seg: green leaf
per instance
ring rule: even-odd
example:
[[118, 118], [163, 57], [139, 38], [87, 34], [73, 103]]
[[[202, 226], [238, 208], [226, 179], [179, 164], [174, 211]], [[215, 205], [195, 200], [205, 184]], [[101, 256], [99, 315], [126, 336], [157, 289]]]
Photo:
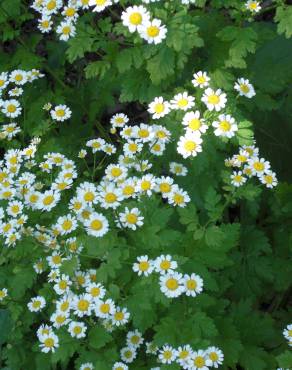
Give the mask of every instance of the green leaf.
[[95, 349], [99, 349], [103, 347], [109, 342], [112, 340], [112, 337], [103, 327], [99, 326], [95, 326], [90, 330], [88, 335], [89, 343], [90, 346]]
[[0, 309], [0, 345], [2, 345], [5, 343], [9, 336], [11, 332], [13, 325], [9, 311], [4, 309]]
[[110, 63], [104, 60], [100, 60], [100, 61], [93, 62], [88, 64], [85, 69], [85, 75], [87, 79], [96, 77], [103, 78], [105, 74], [110, 68]]
[[245, 27], [241, 28], [233, 26], [227, 26], [222, 30], [217, 33], [218, 38], [223, 41], [230, 42], [229, 57], [225, 62], [226, 67], [246, 68], [246, 63], [245, 59], [249, 53], [255, 53], [256, 47], [256, 42], [258, 37], [256, 32], [250, 27]]
[[150, 75], [151, 80], [154, 85], [158, 85], [161, 81], [174, 74], [175, 60], [175, 56], [173, 50], [164, 46], [163, 46], [159, 52], [153, 57], [149, 60], [147, 62], [146, 68]]
[[286, 5], [288, 6], [281, 6], [277, 7], [275, 18], [275, 20], [278, 24], [278, 25], [277, 29], [279, 34], [285, 34], [285, 38], [290, 38], [292, 35], [292, 6]]

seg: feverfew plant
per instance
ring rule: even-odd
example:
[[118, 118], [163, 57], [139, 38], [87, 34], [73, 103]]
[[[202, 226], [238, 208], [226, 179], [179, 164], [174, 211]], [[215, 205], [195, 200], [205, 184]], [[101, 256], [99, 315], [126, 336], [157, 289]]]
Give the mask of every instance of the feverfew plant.
[[291, 99], [289, 86], [291, 82], [290, 47], [292, 7], [286, 2], [195, 0], [42, 0], [30, 1], [10, 0], [0, 4], [0, 28], [2, 39], [0, 70], [0, 325], [1, 367], [12, 370], [72, 370], [176, 370], [241, 369], [258, 370], [291, 368], [291, 317], [289, 310], [291, 283], [291, 243], [292, 191], [289, 171]]

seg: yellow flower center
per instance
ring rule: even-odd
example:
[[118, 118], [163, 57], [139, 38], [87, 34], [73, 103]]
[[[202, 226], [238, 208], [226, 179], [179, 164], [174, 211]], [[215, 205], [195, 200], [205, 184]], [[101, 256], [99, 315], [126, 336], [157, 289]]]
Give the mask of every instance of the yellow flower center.
[[43, 199], [43, 203], [46, 207], [47, 206], [53, 203], [54, 199], [55, 198], [51, 195], [47, 196]]
[[141, 185], [141, 189], [144, 191], [146, 191], [150, 189], [151, 185], [150, 181], [149, 181], [143, 180], [145, 181], [142, 181]]
[[189, 127], [190, 128], [195, 131], [200, 129], [201, 125], [201, 121], [199, 119], [195, 118], [194, 118], [190, 120], [188, 125]]
[[130, 16], [129, 19], [130, 23], [134, 25], [140, 25], [142, 22], [142, 16], [141, 14], [137, 12], [133, 12]]
[[138, 132], [139, 137], [143, 138], [147, 138], [149, 135], [149, 131], [146, 129], [140, 129]]
[[225, 121], [220, 122], [220, 127], [222, 131], [226, 132], [230, 130], [231, 129], [231, 125], [230, 122], [229, 122], [225, 120]]
[[103, 314], [104, 312], [104, 314], [109, 313], [110, 309], [110, 305], [106, 303], [103, 303], [102, 305], [101, 303], [100, 310]]
[[87, 202], [92, 202], [94, 199], [94, 194], [91, 192], [89, 191], [85, 193], [84, 196], [84, 200]]
[[7, 107], [7, 111], [10, 113], [14, 113], [16, 110], [16, 106], [13, 104], [9, 104]]
[[69, 307], [69, 302], [67, 301], [65, 302], [63, 302], [60, 306], [61, 311], [67, 311]]
[[34, 301], [32, 305], [34, 309], [35, 307], [36, 309], [40, 307], [41, 303], [40, 301]]
[[101, 221], [99, 220], [93, 220], [90, 225], [90, 228], [93, 230], [97, 231], [101, 230], [103, 225]]
[[190, 141], [186, 141], [184, 144], [184, 149], [189, 152], [193, 151], [195, 150], [197, 145], [196, 144], [195, 142], [188, 140]]
[[137, 214], [136, 216], [134, 213], [129, 213], [131, 214], [127, 214], [126, 217], [127, 222], [131, 224], [136, 224], [138, 220]]
[[256, 171], [263, 171], [265, 167], [263, 163], [261, 162], [255, 162], [253, 166]]
[[55, 0], [51, 0], [47, 5], [47, 9], [49, 10], [53, 10], [56, 6], [56, 1]]
[[209, 358], [213, 361], [217, 361], [219, 358], [216, 352], [212, 352], [209, 354]]
[[66, 318], [65, 316], [60, 315], [56, 317], [56, 322], [59, 324], [61, 324], [65, 322]]
[[116, 312], [114, 316], [115, 320], [120, 321], [124, 319], [124, 313], [122, 312]]
[[180, 99], [177, 103], [177, 104], [179, 107], [183, 107], [187, 106], [188, 102], [188, 100], [184, 98]]
[[113, 193], [107, 193], [105, 196], [105, 201], [108, 203], [113, 203], [117, 200], [117, 196]]
[[79, 326], [75, 326], [73, 329], [74, 334], [78, 335], [79, 334], [82, 332], [82, 328]]
[[129, 195], [128, 196], [133, 194], [135, 190], [133, 186], [127, 185], [129, 186], [125, 186], [123, 190], [123, 194], [125, 195]]
[[46, 340], [45, 338], [44, 345], [45, 347], [52, 348], [54, 345], [55, 344], [53, 339], [51, 338], [47, 338]]
[[161, 194], [162, 193], [166, 193], [170, 192], [171, 188], [171, 186], [167, 183], [161, 183], [159, 187], [160, 187]]
[[186, 286], [187, 284], [187, 289], [190, 290], [195, 290], [197, 286], [197, 284], [195, 280], [188, 280]]
[[165, 260], [160, 263], [160, 268], [164, 270], [168, 270], [171, 266], [171, 262], [167, 260]]
[[87, 311], [89, 307], [89, 303], [90, 305], [89, 301], [82, 299], [78, 301], [78, 305], [77, 306], [80, 311]]
[[170, 290], [175, 290], [177, 289], [179, 285], [177, 280], [173, 278], [171, 278], [167, 280], [166, 283], [166, 287]]
[[147, 271], [149, 268], [149, 262], [147, 261], [143, 261], [139, 263], [139, 270], [142, 271]]
[[208, 97], [208, 102], [211, 104], [215, 105], [219, 103], [220, 101], [220, 100], [219, 96], [218, 96], [214, 94], [210, 95]]
[[205, 366], [205, 361], [203, 357], [201, 356], [199, 356], [195, 358], [194, 361], [194, 365], [199, 368], [203, 368], [201, 367]]
[[206, 80], [204, 76], [201, 76], [197, 77], [197, 83], [199, 84], [203, 84], [207, 81]]
[[138, 148], [137, 144], [133, 143], [130, 143], [128, 146], [129, 150], [132, 152], [136, 152]]
[[270, 175], [265, 175], [264, 178], [267, 184], [272, 184], [273, 182], [273, 177]]
[[59, 282], [59, 287], [61, 290], [65, 290], [67, 287], [67, 281], [63, 280]]
[[113, 177], [117, 177], [121, 175], [122, 174], [122, 170], [119, 168], [113, 168], [111, 171], [111, 173]]
[[[65, 113], [64, 109], [57, 109], [59, 110], [55, 110], [57, 111], [55, 112], [58, 117], [64, 117]], [[63, 29], [63, 33], [66, 34], [65, 30], [66, 28], [65, 26]], [[70, 28], [69, 27], [69, 31], [68, 33], [70, 32]]]
[[156, 26], [150, 26], [147, 28], [147, 32], [148, 36], [153, 38], [158, 36], [160, 32], [159, 28]]
[[179, 354], [179, 358], [182, 359], [186, 359], [189, 355], [189, 351], [185, 350], [182, 350]]
[[164, 111], [165, 107], [163, 103], [157, 103], [154, 108], [154, 111], [159, 114], [160, 113], [162, 113]]
[[168, 351], [164, 351], [163, 355], [164, 359], [168, 360], [171, 359], [172, 355], [172, 352], [167, 350]]
[[184, 202], [184, 198], [183, 196], [179, 194], [175, 194], [173, 198], [174, 202], [177, 204], [182, 204]]
[[67, 17], [73, 17], [74, 16], [76, 12], [74, 8], [67, 8], [65, 13]]
[[90, 293], [93, 297], [96, 297], [100, 295], [100, 288], [96, 287], [92, 287], [94, 288], [91, 288]]
[[62, 225], [63, 230], [67, 231], [71, 229], [73, 225], [71, 220], [65, 220]]

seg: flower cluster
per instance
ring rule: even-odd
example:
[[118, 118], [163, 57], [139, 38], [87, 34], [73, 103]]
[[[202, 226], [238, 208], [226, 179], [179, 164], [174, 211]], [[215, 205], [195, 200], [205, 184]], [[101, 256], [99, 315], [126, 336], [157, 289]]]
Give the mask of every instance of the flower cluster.
[[[163, 97], [157, 97], [149, 104], [148, 111], [152, 116], [153, 119], [158, 119], [168, 114], [172, 111], [179, 111], [183, 112], [182, 120], [182, 124], [185, 129], [185, 134], [179, 138], [177, 150], [184, 158], [195, 157], [202, 149], [203, 136], [211, 125], [213, 127], [215, 136], [227, 139], [233, 138], [238, 130], [238, 125], [231, 114], [223, 113], [218, 113], [226, 106], [227, 100], [226, 94], [220, 89], [214, 89], [210, 87], [210, 79], [206, 72], [200, 71], [194, 74], [192, 83], [195, 88], [205, 89], [201, 95], [200, 100], [208, 110], [202, 113], [203, 106], [199, 109], [192, 109], [196, 106], [195, 97], [191, 95], [186, 91], [175, 95], [170, 101], [166, 101]], [[253, 97], [255, 93], [253, 86], [245, 79], [241, 78], [235, 83], [234, 88], [241, 96], [245, 96], [249, 98]]]
[[130, 33], [137, 31], [140, 36], [149, 43], [157, 44], [162, 42], [162, 41], [166, 36], [167, 30], [165, 26], [161, 24], [161, 20], [157, 19], [150, 19], [150, 14], [144, 6], [138, 6], [134, 5], [134, 6], [128, 8], [122, 12], [121, 18], [124, 26], [128, 27]]
[[[38, 28], [43, 33], [48, 33], [52, 31], [55, 20], [54, 18], [61, 17], [56, 30], [60, 40], [67, 41], [76, 35], [76, 23], [83, 11], [90, 11], [100, 13], [119, 2], [119, 0], [70, 0], [66, 1], [60, 0], [34, 0], [30, 6], [41, 15], [38, 21]], [[140, 36], [149, 43], [159, 44], [166, 36], [167, 31], [166, 26], [162, 24], [161, 20], [156, 18], [151, 19], [149, 11], [142, 5], [134, 5], [127, 8], [122, 12], [121, 17], [123, 25], [127, 27], [131, 33], [137, 31]], [[192, 3], [195, 0], [181, 0], [183, 5]], [[143, 3], [148, 4], [154, 1], [148, 1], [142, 0]]]
[[31, 83], [35, 80], [44, 76], [37, 69], [33, 69], [29, 71], [20, 70], [16, 69], [9, 73], [7, 72], [0, 72], [0, 110], [1, 112], [9, 123], [1, 124], [0, 133], [0, 138], [10, 140], [14, 138], [21, 130], [17, 123], [13, 121], [22, 114], [22, 110], [21, 103], [17, 98], [21, 97], [24, 91], [23, 88], [26, 83]]
[[292, 346], [292, 324], [290, 324], [284, 329], [283, 334], [285, 338], [288, 342], [288, 345], [291, 346]]
[[[0, 171], [0, 199], [2, 207], [0, 207], [0, 226], [1, 234], [4, 239], [4, 243], [9, 246], [15, 245], [16, 241], [21, 239], [22, 235], [28, 233], [39, 233], [38, 228], [31, 227], [26, 229], [25, 224], [29, 221], [28, 216], [29, 211], [51, 211], [61, 199], [61, 193], [71, 187], [77, 175], [74, 162], [65, 158], [66, 157], [58, 153], [49, 153], [45, 155], [45, 161], [38, 164], [34, 159], [40, 140], [36, 138], [32, 140], [29, 146], [22, 150], [9, 149], [4, 156], [4, 160], [1, 164]], [[50, 183], [48, 179], [44, 182], [37, 182], [36, 174], [31, 171], [35, 168], [35, 172], [52, 173], [55, 167], [59, 172], [54, 182]]]
[[256, 177], [268, 188], [272, 188], [276, 186], [278, 182], [277, 181], [276, 174], [269, 168], [271, 167], [269, 162], [259, 156], [259, 149], [255, 145], [247, 146], [245, 145], [239, 148], [239, 153], [230, 158], [225, 161], [225, 165], [228, 167], [232, 167], [238, 169], [232, 172], [231, 179], [231, 184], [235, 186], [235, 187], [239, 187], [246, 183], [249, 178]]
[[160, 363], [165, 364], [178, 363], [183, 369], [190, 370], [207, 370], [212, 367], [217, 368], [223, 363], [224, 357], [223, 352], [219, 348], [215, 347], [209, 347], [205, 350], [200, 349], [195, 351], [192, 348], [189, 344], [181, 346], [176, 349], [166, 343], [158, 352], [158, 359]]
[[[143, 123], [139, 125], [127, 126], [128, 117], [122, 114], [117, 114], [111, 118], [112, 130], [120, 129], [120, 136], [123, 143], [122, 152], [118, 159], [118, 163], [113, 163], [106, 166], [105, 173], [97, 186], [94, 182], [85, 181], [79, 184], [69, 202], [68, 207], [68, 213], [57, 218], [56, 223], [50, 226], [49, 233], [54, 237], [48, 237], [48, 243], [53, 243], [55, 237], [72, 234], [79, 226], [87, 231], [89, 235], [100, 237], [108, 232], [110, 224], [109, 220], [114, 216], [113, 222], [120, 228], [128, 228], [134, 230], [143, 225], [143, 216], [137, 205], [143, 198], [158, 194], [171, 205], [183, 207], [190, 201], [188, 194], [178, 186], [170, 176], [157, 177], [153, 174], [148, 172], [152, 165], [148, 158], [162, 155], [167, 144], [170, 140], [170, 132], [160, 125], [147, 125]], [[48, 153], [40, 163], [34, 159], [40, 139], [34, 139], [28, 147], [22, 150], [11, 149], [7, 151], [1, 164], [0, 191], [0, 198], [4, 206], [1, 210], [0, 218], [1, 222], [0, 226], [7, 245], [14, 245], [21, 235], [25, 231], [24, 224], [28, 221], [27, 210], [51, 212], [61, 200], [62, 193], [73, 186], [73, 182], [77, 177], [77, 171], [75, 163], [59, 153]], [[117, 148], [103, 139], [99, 138], [87, 141], [86, 146], [91, 149], [95, 164], [93, 170], [92, 179], [101, 167], [100, 165], [107, 157], [116, 153]], [[67, 106], [48, 107], [53, 120], [62, 121], [72, 114]], [[176, 164], [170, 163], [170, 172], [182, 175], [186, 173], [185, 167]], [[79, 152], [79, 157], [85, 161], [88, 152], [84, 149]], [[37, 177], [38, 171], [45, 178], [38, 182]], [[101, 153], [105, 154], [98, 164], [96, 158]], [[102, 208], [108, 215], [101, 213]], [[53, 182], [53, 172], [56, 176]], [[37, 236], [41, 230], [36, 230]]]
[[[76, 270], [73, 279], [67, 275], [60, 272], [63, 263], [71, 257], [65, 257], [59, 250], [54, 252], [43, 261], [38, 261], [34, 267], [40, 275], [44, 270], [44, 265], [47, 264], [50, 270], [47, 275], [47, 279], [50, 284], [52, 290], [56, 296], [54, 312], [50, 315], [50, 324], [42, 324], [37, 331], [37, 335], [43, 352], [54, 352], [59, 345], [59, 340], [55, 331], [61, 328], [66, 328], [72, 338], [80, 339], [86, 337], [88, 318], [90, 317], [96, 325], [98, 321], [107, 328], [118, 327], [124, 325], [129, 321], [130, 315], [126, 308], [121, 308], [109, 297], [103, 285], [96, 281], [96, 270], [91, 269], [86, 271]], [[32, 312], [38, 312], [44, 309], [46, 305], [45, 297], [38, 296], [31, 299], [28, 305], [28, 309]], [[76, 246], [76, 240], [67, 240], [67, 245]]]
[[162, 255], [158, 257], [154, 260], [150, 260], [148, 256], [144, 254], [144, 256], [137, 257], [137, 261], [133, 265], [133, 271], [138, 273], [139, 276], [143, 275], [146, 276], [150, 275], [153, 271], [160, 274], [159, 283], [161, 292], [165, 294], [169, 298], [175, 298], [179, 296], [184, 293], [188, 296], [194, 297], [201, 293], [203, 289], [203, 281], [200, 276], [193, 273], [191, 275], [185, 274], [184, 275], [176, 271], [178, 265], [176, 261], [174, 261], [170, 255]]

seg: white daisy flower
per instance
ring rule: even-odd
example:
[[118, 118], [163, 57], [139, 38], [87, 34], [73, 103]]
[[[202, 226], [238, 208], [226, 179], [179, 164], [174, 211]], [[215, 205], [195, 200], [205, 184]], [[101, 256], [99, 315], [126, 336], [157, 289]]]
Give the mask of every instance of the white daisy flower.
[[244, 96], [248, 98], [251, 98], [256, 95], [253, 85], [250, 83], [248, 79], [240, 78], [235, 82], [234, 89], [238, 92], [240, 96]]
[[57, 220], [56, 228], [60, 233], [60, 235], [65, 235], [70, 233], [75, 230], [76, 230], [77, 226], [77, 219], [73, 216], [69, 214], [68, 215], [60, 217]]
[[87, 328], [85, 324], [83, 322], [71, 321], [68, 327], [68, 331], [73, 338], [77, 338], [78, 339], [83, 338], [86, 336], [86, 332]]
[[154, 44], [158, 44], [162, 42], [162, 40], [166, 38], [167, 30], [164, 24], [163, 26], [161, 20], [157, 19], [153, 19], [150, 21], [146, 21], [141, 25], [138, 26], [137, 30], [141, 37], [151, 44], [154, 43]]
[[235, 186], [235, 187], [239, 187], [243, 185], [247, 180], [248, 179], [244, 176], [242, 171], [234, 171], [232, 175], [230, 176], [231, 180], [231, 184]]
[[120, 352], [121, 357], [122, 361], [126, 362], [127, 363], [132, 363], [136, 357], [137, 355], [135, 347], [131, 346], [127, 346], [127, 347], [122, 348]]
[[141, 194], [146, 194], [150, 197], [152, 193], [155, 188], [156, 184], [156, 180], [154, 176], [151, 174], [147, 174], [142, 177], [142, 178], [137, 180], [136, 189], [136, 191], [140, 193]]
[[124, 127], [129, 120], [128, 116], [122, 113], [118, 113], [120, 114], [115, 114], [110, 120], [111, 125], [116, 128], [120, 128]]
[[229, 115], [222, 114], [218, 116], [219, 121], [214, 121], [211, 125], [215, 128], [214, 133], [217, 136], [225, 137], [230, 138], [234, 136], [236, 131], [238, 131], [238, 127], [236, 123], [234, 118]]
[[266, 171], [266, 173], [262, 174], [261, 174], [259, 178], [262, 183], [268, 188], [272, 188], [276, 186], [277, 186], [278, 182], [277, 178], [275, 173], [271, 171]]
[[200, 71], [196, 73], [193, 76], [192, 84], [196, 87], [204, 88], [210, 85], [209, 84], [210, 79], [207, 74], [208, 73]]
[[121, 362], [116, 362], [113, 366], [112, 370], [128, 370], [128, 366]]
[[218, 111], [219, 111], [225, 107], [227, 101], [226, 94], [221, 91], [221, 89], [216, 90], [216, 91], [210, 88], [207, 88], [204, 92], [204, 93], [201, 100], [204, 102], [208, 109], [208, 110], [213, 111], [213, 110]]
[[130, 158], [135, 158], [137, 154], [141, 152], [143, 148], [143, 144], [138, 141], [134, 140], [128, 140], [123, 146], [123, 151], [125, 155], [126, 156]]
[[188, 296], [194, 297], [202, 292], [203, 288], [203, 282], [202, 278], [194, 273], [193, 273], [190, 275], [185, 274], [183, 280], [184, 278], [183, 285], [184, 283], [185, 294]]
[[190, 198], [186, 191], [185, 191], [181, 189], [176, 185], [174, 185], [171, 192], [168, 197], [168, 201], [170, 205], [171, 204], [175, 206], [184, 207], [186, 206], [186, 203], [190, 202]]
[[59, 346], [59, 340], [57, 336], [52, 332], [48, 333], [50, 334], [41, 335], [39, 339], [41, 343], [40, 346], [42, 352], [46, 353], [50, 352], [50, 351], [54, 353], [56, 348], [60, 347]]
[[105, 319], [110, 318], [115, 312], [115, 305], [113, 300], [111, 299], [108, 299], [104, 300], [99, 300], [95, 302], [94, 306], [94, 310], [97, 317]]
[[109, 229], [109, 224], [107, 219], [101, 214], [93, 212], [89, 217], [88, 219], [84, 221], [84, 225], [88, 234], [93, 236], [100, 237], [101, 237], [107, 233]]
[[53, 120], [60, 121], [64, 121], [70, 118], [72, 113], [70, 109], [65, 105], [57, 105], [59, 106], [55, 106], [55, 108], [50, 111], [51, 116]]
[[205, 351], [201, 350], [197, 350], [199, 351], [194, 352], [190, 360], [190, 365], [192, 370], [209, 370], [209, 366], [211, 366], [212, 362], [211, 360], [207, 359], [207, 355]]
[[171, 173], [177, 176], [186, 176], [188, 172], [188, 169], [186, 167], [179, 163], [175, 162], [170, 162], [169, 167]]
[[173, 272], [171, 273], [162, 275], [161, 274], [159, 284], [160, 282], [160, 290], [169, 298], [175, 298], [181, 295], [184, 291], [182, 274], [181, 274], [177, 272]]
[[142, 6], [138, 6], [134, 5], [134, 6], [129, 7], [124, 11], [122, 13], [121, 17], [123, 25], [127, 27], [131, 33], [135, 32], [139, 26], [140, 26], [144, 23], [150, 21], [150, 15], [146, 8]]
[[19, 102], [18, 101], [14, 99], [10, 99], [10, 100], [4, 100], [2, 106], [0, 105], [2, 113], [7, 117], [10, 118], [15, 118], [19, 116], [21, 114], [22, 110], [22, 109]]
[[99, 283], [95, 283], [91, 282], [86, 287], [86, 291], [90, 296], [91, 294], [91, 298], [94, 302], [96, 300], [100, 300], [104, 298], [106, 291], [104, 287]]
[[138, 276], [145, 275], [143, 276], [147, 276], [152, 273], [154, 268], [153, 261], [149, 259], [150, 258], [146, 255], [142, 256], [137, 257], [137, 263], [136, 261], [133, 265], [133, 271], [138, 273]]
[[258, 13], [261, 9], [260, 3], [259, 1], [249, 0], [245, 3], [245, 5], [246, 9], [250, 10], [253, 13]]
[[9, 78], [10, 82], [11, 82], [17, 85], [24, 85], [27, 81], [27, 72], [22, 70], [15, 70], [10, 74]]
[[185, 92], [175, 95], [173, 99], [170, 102], [171, 107], [172, 109], [181, 110], [185, 111], [191, 108], [195, 105], [195, 98], [187, 94], [189, 93], [185, 91]]
[[261, 176], [262, 175], [270, 170], [270, 163], [263, 158], [255, 157], [249, 158], [248, 165], [251, 170], [253, 175]]
[[161, 97], [155, 97], [154, 101], [150, 103], [148, 107], [148, 112], [153, 115], [152, 116], [153, 119], [158, 119], [165, 116], [166, 115], [170, 112], [170, 104], [168, 101], [164, 101], [163, 97], [159, 96]]
[[42, 310], [45, 306], [46, 305], [46, 301], [44, 297], [40, 296], [35, 296], [37, 297], [32, 298], [30, 302], [27, 305], [28, 309], [32, 312], [38, 312]]
[[68, 313], [66, 312], [56, 312], [51, 315], [50, 320], [55, 328], [60, 328], [63, 326], [68, 324], [70, 320], [68, 317]]
[[112, 1], [110, 0], [89, 0], [89, 6], [93, 6], [94, 8], [91, 10], [94, 12], [99, 12], [103, 11], [106, 7], [108, 7], [112, 5]]
[[205, 124], [205, 120], [202, 118], [200, 118], [200, 113], [197, 109], [197, 111], [193, 112], [194, 111], [188, 112], [184, 115], [182, 123], [182, 124], [187, 127], [185, 128], [191, 131], [198, 131], [202, 133], [204, 133], [207, 131], [208, 127], [209, 126]]
[[176, 357], [176, 352], [174, 348], [168, 345], [164, 345], [159, 351], [158, 358], [161, 363], [166, 364], [170, 364], [175, 361]]
[[103, 149], [106, 143], [104, 139], [100, 138], [96, 138], [98, 139], [93, 139], [86, 142], [86, 146], [92, 148], [92, 152], [95, 153], [98, 151], [104, 150]]
[[[68, 41], [70, 37], [74, 37], [76, 34], [76, 28], [74, 24], [73, 24], [71, 20], [66, 20], [62, 22], [61, 22], [59, 26], [56, 28], [56, 32], [59, 36], [59, 39], [63, 41]], [[55, 120], [62, 121], [69, 118], [70, 116], [66, 117], [68, 118], [61, 119], [57, 119]], [[59, 114], [57, 117], [60, 118]]]
[[138, 208], [135, 208], [129, 209], [127, 206], [124, 211], [125, 212], [119, 213], [119, 220], [121, 223], [123, 227], [125, 227], [135, 230], [143, 225], [143, 221], [144, 217], [140, 215], [142, 214], [141, 213]]
[[124, 325], [129, 321], [130, 315], [126, 308], [123, 308], [117, 307], [115, 312], [112, 316], [111, 318], [113, 325], [118, 326]]
[[173, 260], [172, 259], [171, 255], [162, 255], [158, 257], [157, 257], [154, 262], [155, 271], [163, 275], [163, 274], [172, 273], [177, 267], [177, 262]]
[[201, 135], [199, 131], [195, 131], [191, 132], [189, 131], [187, 132], [186, 132], [185, 136], [181, 136], [179, 139], [177, 147], [177, 152], [183, 156], [183, 158], [187, 158], [191, 156], [193, 157], [197, 156], [198, 153], [202, 151], [202, 149], [201, 144], [203, 140], [202, 141]]
[[209, 347], [206, 351], [206, 358], [211, 361], [211, 365], [208, 365], [215, 368], [218, 368], [223, 363], [224, 359], [224, 355], [222, 351], [219, 348], [215, 347], [211, 346], [213, 347]]

